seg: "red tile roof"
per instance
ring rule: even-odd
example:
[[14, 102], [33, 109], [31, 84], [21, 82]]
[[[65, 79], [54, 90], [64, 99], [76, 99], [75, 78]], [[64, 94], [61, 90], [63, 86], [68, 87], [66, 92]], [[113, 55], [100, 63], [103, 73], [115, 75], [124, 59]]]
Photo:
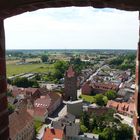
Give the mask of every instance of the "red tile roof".
[[43, 108], [34, 108], [34, 116], [42, 116], [43, 117], [48, 113], [47, 109]]
[[37, 90], [38, 92], [38, 88], [24, 88], [14, 87], [12, 91], [12, 94], [15, 96], [19, 95], [17, 94], [22, 94], [26, 95], [27, 94], [31, 94], [32, 95], [36, 93]]
[[35, 100], [34, 105], [35, 107], [44, 108], [48, 108], [50, 106], [51, 102], [52, 99], [51, 99], [49, 95], [45, 95], [47, 96], [42, 96], [39, 98]]
[[25, 88], [26, 94], [32, 94], [33, 96], [34, 92], [35, 94], [38, 89], [39, 88], [37, 88]]
[[59, 129], [50, 128], [46, 128], [45, 132], [44, 133], [43, 140], [52, 140], [57, 139], [58, 140], [62, 140], [64, 136], [64, 131]]
[[34, 115], [39, 116], [43, 116], [47, 113], [50, 112], [52, 107], [54, 106], [55, 102], [61, 98], [61, 95], [57, 93], [50, 93], [45, 96], [42, 96], [34, 101]]
[[109, 90], [118, 90], [119, 86], [111, 83], [105, 84], [107, 83], [95, 83], [91, 86], [96, 89]]
[[119, 103], [112, 100], [109, 100], [107, 104], [107, 107], [112, 107], [117, 109], [119, 105]]
[[121, 113], [125, 113], [129, 115], [133, 115], [134, 111], [134, 103], [132, 102], [128, 103], [126, 102], [122, 102], [122, 103], [110, 100], [109, 100], [107, 104], [107, 107], [109, 107], [113, 108], [117, 110], [117, 112]]
[[24, 110], [19, 110], [13, 113], [9, 116], [9, 122], [10, 136], [11, 139], [14, 139], [18, 133], [23, 131], [24, 128], [24, 131], [26, 127], [29, 123], [33, 122], [33, 119], [26, 110], [22, 109]]

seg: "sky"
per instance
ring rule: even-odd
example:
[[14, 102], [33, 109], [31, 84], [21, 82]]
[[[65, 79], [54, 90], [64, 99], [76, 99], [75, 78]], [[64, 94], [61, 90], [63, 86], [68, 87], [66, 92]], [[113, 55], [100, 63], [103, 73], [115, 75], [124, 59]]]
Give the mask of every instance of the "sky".
[[5, 19], [6, 48], [7, 49], [135, 49], [137, 48], [139, 25], [138, 16], [138, 12], [130, 12], [122, 11], [114, 9], [97, 9], [90, 7], [82, 7], [84, 8], [76, 7], [69, 7], [65, 8], [51, 8], [38, 10], [33, 12], [29, 12]]

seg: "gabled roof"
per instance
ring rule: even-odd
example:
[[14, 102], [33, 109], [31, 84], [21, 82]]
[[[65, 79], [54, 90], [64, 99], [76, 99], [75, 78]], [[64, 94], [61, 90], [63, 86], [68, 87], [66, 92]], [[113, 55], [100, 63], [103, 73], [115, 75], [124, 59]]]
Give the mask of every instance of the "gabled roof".
[[12, 91], [12, 94], [15, 96], [19, 95], [17, 94], [22, 94], [26, 95], [27, 93], [27, 95], [31, 94], [32, 95], [36, 93], [38, 90], [39, 92], [38, 88], [26, 88], [14, 87]]
[[38, 90], [38, 88], [25, 88], [26, 94], [33, 94], [37, 92]]
[[120, 103], [122, 102], [118, 102], [111, 100], [109, 100], [107, 104], [107, 107], [111, 107], [116, 109], [118, 112], [132, 114], [134, 113], [134, 103], [133, 102], [127, 103], [129, 102], [124, 102]]
[[51, 92], [51, 93], [48, 94], [44, 96], [40, 96], [40, 98], [36, 99], [34, 102], [34, 106], [40, 108], [47, 108], [47, 109], [54, 104], [57, 100], [61, 98], [61, 95], [60, 94]]
[[48, 108], [50, 105], [52, 101], [52, 100], [49, 95], [45, 95], [47, 96], [42, 96], [34, 101], [34, 106], [40, 108]]
[[75, 116], [69, 113], [68, 114], [59, 119], [60, 120], [54, 121], [52, 122], [52, 126], [57, 129], [62, 129], [63, 131], [66, 127], [67, 126], [75, 124]]
[[62, 140], [64, 135], [64, 131], [59, 129], [50, 128], [46, 128], [44, 133], [43, 140], [53, 140], [57, 139], [58, 140]]
[[34, 114], [32, 115], [36, 116], [40, 116], [43, 117], [47, 114], [45, 113], [48, 113], [47, 109], [43, 108], [34, 108]]

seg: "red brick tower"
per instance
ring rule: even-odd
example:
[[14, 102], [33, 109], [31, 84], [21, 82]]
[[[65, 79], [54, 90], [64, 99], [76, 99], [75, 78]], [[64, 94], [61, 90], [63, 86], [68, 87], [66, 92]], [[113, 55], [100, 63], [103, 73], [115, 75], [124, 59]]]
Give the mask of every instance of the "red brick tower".
[[6, 77], [6, 67], [5, 52], [5, 40], [4, 25], [3, 21], [1, 19], [0, 24], [0, 140], [8, 140], [9, 136], [9, 130], [8, 123], [9, 125], [8, 117], [7, 102], [6, 92], [7, 88]]
[[72, 66], [70, 66], [66, 72], [65, 75], [65, 83], [64, 81], [65, 88], [63, 96], [65, 100], [70, 100], [71, 99], [73, 101], [77, 99], [77, 75]]

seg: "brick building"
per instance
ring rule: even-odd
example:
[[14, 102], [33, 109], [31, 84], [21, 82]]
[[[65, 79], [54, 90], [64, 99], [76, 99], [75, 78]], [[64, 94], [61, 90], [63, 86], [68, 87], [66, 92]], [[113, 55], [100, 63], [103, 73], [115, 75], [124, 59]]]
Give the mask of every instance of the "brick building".
[[30, 117], [32, 116], [28, 114], [26, 110], [22, 109], [23, 110], [18, 110], [13, 113], [9, 116], [9, 122], [10, 136], [10, 140], [31, 140], [33, 139], [35, 134], [34, 127], [34, 122], [33, 117]]
[[92, 83], [89, 81], [88, 81], [84, 83], [82, 87], [82, 94], [87, 95], [93, 94], [104, 93], [109, 90], [119, 91], [117, 90], [119, 90], [119, 86], [112, 83], [101, 83], [95, 82], [97, 83]]
[[71, 99], [73, 101], [77, 99], [77, 75], [72, 66], [70, 66], [66, 72], [65, 75], [64, 87], [65, 85], [64, 89], [65, 88], [63, 96], [65, 100], [70, 100]]

